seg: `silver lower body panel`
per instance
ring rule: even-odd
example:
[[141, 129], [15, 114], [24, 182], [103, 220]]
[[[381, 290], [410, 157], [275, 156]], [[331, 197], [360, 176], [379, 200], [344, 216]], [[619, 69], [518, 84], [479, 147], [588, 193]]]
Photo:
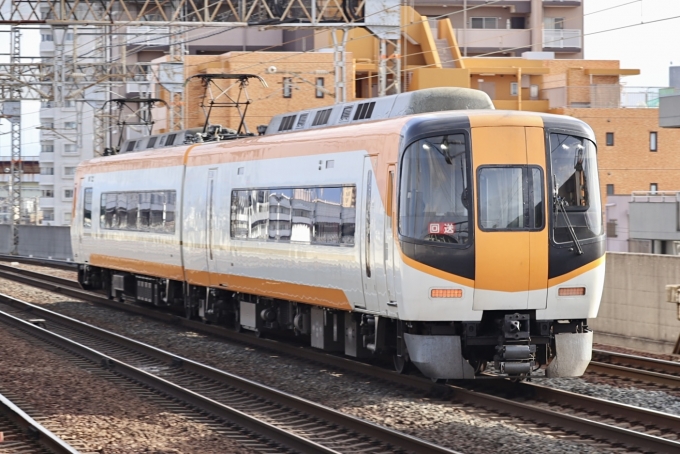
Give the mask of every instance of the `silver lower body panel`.
[[556, 378], [559, 377], [575, 377], [583, 375], [592, 357], [593, 331], [583, 333], [564, 333], [555, 335], [555, 342], [556, 350], [555, 357], [546, 369], [546, 377]]
[[404, 338], [411, 362], [427, 377], [435, 379], [465, 379], [474, 378], [474, 370], [462, 355], [461, 341], [460, 336], [445, 336], [417, 335], [405, 333]]

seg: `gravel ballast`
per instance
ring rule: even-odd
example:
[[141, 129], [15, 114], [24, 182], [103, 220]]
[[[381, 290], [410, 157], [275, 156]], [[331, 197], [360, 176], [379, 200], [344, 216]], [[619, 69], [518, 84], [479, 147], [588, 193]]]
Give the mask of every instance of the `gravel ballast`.
[[[212, 339], [202, 334], [183, 330], [137, 316], [82, 302], [74, 302], [65, 297], [38, 290], [19, 284], [2, 281], [2, 292], [44, 306], [50, 309], [192, 359], [300, 396], [459, 451], [470, 453], [484, 451], [515, 454], [518, 450], [547, 453], [582, 452], [608, 452], [608, 447], [581, 442], [577, 436], [559, 438], [536, 429], [532, 424], [517, 424], [506, 421], [491, 413], [469, 408], [395, 389], [383, 383], [375, 383], [291, 358], [283, 358], [266, 351], [258, 351], [244, 345]], [[607, 399], [607, 390], [599, 391], [599, 386], [587, 384], [598, 388], [594, 395]]]

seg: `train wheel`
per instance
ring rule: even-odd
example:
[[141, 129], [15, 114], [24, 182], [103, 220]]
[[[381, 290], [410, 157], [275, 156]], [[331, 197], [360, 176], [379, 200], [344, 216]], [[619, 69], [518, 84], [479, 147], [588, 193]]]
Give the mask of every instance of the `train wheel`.
[[409, 372], [411, 368], [411, 364], [409, 360], [403, 355], [399, 355], [395, 353], [393, 356], [393, 360], [395, 371], [400, 374], [405, 374]]

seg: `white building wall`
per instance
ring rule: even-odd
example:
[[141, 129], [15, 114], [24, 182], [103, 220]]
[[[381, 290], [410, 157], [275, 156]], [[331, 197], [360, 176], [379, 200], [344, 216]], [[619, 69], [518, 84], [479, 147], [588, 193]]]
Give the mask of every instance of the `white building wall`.
[[[69, 225], [71, 220], [75, 169], [81, 161], [94, 157], [94, 126], [93, 107], [86, 102], [66, 100], [61, 107], [54, 102], [42, 102], [40, 115], [41, 127], [40, 132], [41, 152], [39, 156], [41, 171], [40, 189], [42, 194], [40, 201], [43, 214], [42, 225]], [[86, 28], [79, 28], [80, 34], [69, 29], [65, 37], [59, 37], [60, 31], [54, 31], [50, 26], [43, 26], [41, 30], [40, 56], [44, 59], [55, 58], [55, 41], [63, 38], [64, 52], [67, 58], [73, 55], [75, 46], [78, 55], [85, 55], [94, 48], [96, 36], [85, 33]]]

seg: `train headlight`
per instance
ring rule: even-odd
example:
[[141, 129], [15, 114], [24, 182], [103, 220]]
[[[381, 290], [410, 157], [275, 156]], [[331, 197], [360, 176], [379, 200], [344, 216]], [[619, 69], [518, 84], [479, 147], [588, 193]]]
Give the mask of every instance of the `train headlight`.
[[585, 287], [575, 287], [571, 288], [559, 288], [558, 291], [558, 296], [584, 296], [586, 292], [586, 291]]
[[430, 298], [462, 298], [463, 294], [463, 289], [431, 289], [430, 294]]

